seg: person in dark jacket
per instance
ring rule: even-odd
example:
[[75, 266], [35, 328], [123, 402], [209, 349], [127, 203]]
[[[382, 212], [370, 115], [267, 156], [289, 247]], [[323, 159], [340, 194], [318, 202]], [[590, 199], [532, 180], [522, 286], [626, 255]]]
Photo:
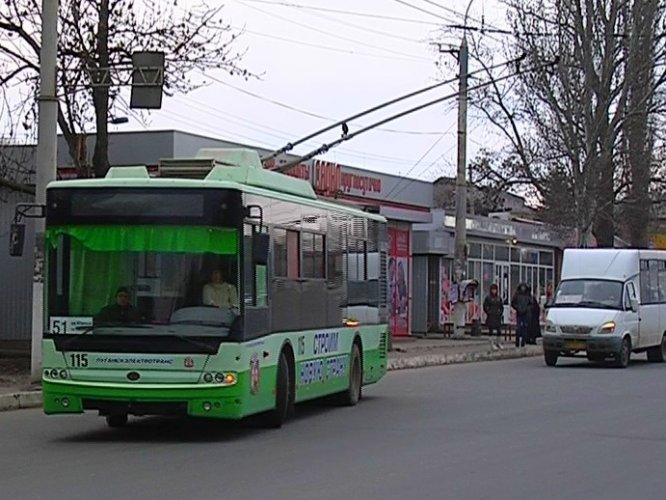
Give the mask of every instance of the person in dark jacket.
[[483, 305], [483, 309], [486, 316], [486, 326], [488, 327], [489, 335], [490, 336], [496, 335], [498, 343], [500, 339], [503, 311], [504, 307], [501, 299], [498, 294], [498, 288], [496, 284], [492, 284], [490, 287], [489, 293], [484, 300]]
[[141, 315], [130, 302], [130, 293], [128, 287], [121, 287], [117, 289], [115, 303], [109, 305], [103, 308], [97, 316], [96, 321], [100, 323], [135, 323], [140, 321]]
[[516, 347], [521, 347], [526, 344], [528, 335], [528, 326], [529, 316], [532, 305], [532, 296], [529, 288], [526, 283], [521, 283], [517, 288], [512, 298], [511, 305], [516, 313]]
[[526, 343], [536, 345], [536, 339], [541, 336], [541, 327], [540, 322], [541, 308], [539, 304], [538, 299], [533, 295], [531, 295], [531, 304], [529, 309], [528, 318], [528, 339]]

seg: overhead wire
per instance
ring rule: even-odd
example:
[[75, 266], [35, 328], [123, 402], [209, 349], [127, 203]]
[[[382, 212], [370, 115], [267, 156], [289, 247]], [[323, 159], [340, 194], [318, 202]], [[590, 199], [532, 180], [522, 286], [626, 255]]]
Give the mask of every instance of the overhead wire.
[[[300, 163], [308, 160], [320, 154], [328, 152], [331, 148], [336, 146], [361, 134], [385, 124], [416, 112], [439, 103], [449, 100], [459, 96], [459, 92], [455, 92], [419, 105], [378, 121], [372, 124], [355, 131], [327, 144], [325, 144], [319, 148], [298, 159], [280, 166], [274, 170], [283, 172]], [[515, 77], [527, 71], [534, 71], [538, 69], [544, 69], [557, 63], [557, 57], [555, 60], [538, 66], [509, 74], [498, 78], [494, 78], [489, 81], [477, 84], [468, 88], [470, 92], [484, 88], [495, 83]]]
[[[418, 180], [435, 165], [435, 163], [443, 158], [454, 149], [457, 148], [457, 143], [455, 143], [434, 160], [416, 176], [411, 178], [407, 177], [418, 164], [418, 161], [416, 165], [405, 174], [401, 176], [402, 178], [396, 183], [391, 191], [384, 197], [385, 201], [395, 189], [402, 183], [407, 183], [394, 195], [397, 196], [416, 180]], [[474, 120], [471, 121], [473, 125], [469, 128], [469, 133], [474, 132], [482, 123], [473, 124]], [[450, 126], [448, 130], [449, 132], [454, 127]]]
[[[173, 98], [175, 101], [195, 108], [202, 112], [242, 126], [251, 130], [283, 140], [288, 140], [289, 136], [282, 130], [265, 125], [227, 111], [223, 111], [207, 103], [203, 103], [189, 96]], [[364, 159], [370, 159], [375, 162], [388, 163], [399, 165], [413, 164], [413, 160], [365, 152], [349, 148], [341, 148], [338, 150], [348, 156]], [[227, 115], [231, 117], [235, 119], [229, 119]], [[442, 131], [436, 134], [441, 135]], [[215, 132], [219, 133], [220, 129]], [[316, 144], [311, 142], [313, 146]]]
[[404, 0], [393, 0], [393, 1], [402, 5], [421, 12], [421, 13], [425, 13], [437, 18], [445, 21], [450, 24], [451, 20], [426, 9], [422, 8]]
[[441, 23], [430, 22], [418, 19], [407, 19], [402, 17], [390, 16], [378, 14], [358, 12], [345, 10], [311, 6], [290, 2], [266, 0], [241, 0], [246, 2], [257, 3], [293, 8], [303, 10], [308, 10], [331, 13], [341, 15], [378, 19], [396, 22], [416, 24], [435, 26], [439, 26]]
[[243, 28], [242, 27], [243, 32], [250, 34], [250, 35], [273, 39], [302, 46], [306, 46], [339, 53], [392, 60], [397, 60], [419, 64], [433, 64], [432, 60], [425, 58], [417, 59], [414, 57], [394, 56], [379, 54], [375, 54], [337, 47], [333, 47], [320, 44], [287, 38], [272, 34], [264, 33]]
[[[343, 137], [347, 135], [348, 131], [344, 130], [348, 122], [364, 116], [394, 104], [440, 87], [446, 85], [456, 82], [459, 77], [455, 77], [417, 90], [390, 100], [339, 120], [331, 125], [325, 127], [297, 140], [289, 143], [280, 149], [275, 151], [263, 160], [272, 159], [283, 153], [290, 151], [293, 147], [311, 139], [338, 126], [343, 126]], [[479, 73], [485, 73], [490, 69], [496, 69], [504, 67], [508, 65], [514, 64], [519, 60], [512, 60], [497, 64], [490, 68], [485, 68], [469, 73], [470, 77]]]
[[268, 12], [258, 7], [244, 3], [245, 0], [236, 0], [241, 4], [253, 10], [263, 13], [263, 14], [295, 25], [308, 30], [313, 31], [320, 35], [325, 35], [339, 40], [343, 40], [354, 44], [363, 46], [386, 52], [387, 52], [417, 59], [429, 60], [428, 58], [398, 51], [392, 49], [388, 49], [384, 47], [366, 43], [361, 41], [342, 36], [338, 34], [332, 33], [318, 29], [276, 14]]
[[[201, 74], [205, 77], [209, 79], [233, 89], [239, 92], [260, 100], [264, 101], [285, 109], [322, 120], [331, 122], [335, 122], [335, 119], [328, 117], [309, 111], [260, 95], [237, 86], [216, 77], [204, 71], [200, 70]], [[401, 129], [380, 128], [381, 131], [391, 133], [413, 135], [437, 135], [441, 132], [399, 130]]]

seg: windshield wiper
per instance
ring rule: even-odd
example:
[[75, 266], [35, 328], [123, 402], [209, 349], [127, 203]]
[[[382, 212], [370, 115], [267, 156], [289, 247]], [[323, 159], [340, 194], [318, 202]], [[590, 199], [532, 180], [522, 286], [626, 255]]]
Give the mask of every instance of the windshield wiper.
[[192, 325], [209, 327], [218, 328], [229, 328], [229, 326], [223, 323], [218, 322], [214, 322], [199, 320], [184, 320], [170, 323], [170, 325]]
[[65, 335], [72, 338], [67, 339], [64, 345], [65, 347], [74, 342], [78, 338], [83, 335], [92, 334], [96, 329], [103, 328], [116, 328], [120, 327], [145, 329], [150, 327], [146, 325], [127, 323], [116, 322], [118, 323], [111, 323], [99, 325], [93, 325], [86, 328], [80, 333], [72, 334]]
[[183, 335], [172, 335], [176, 338], [190, 344], [200, 348], [204, 350], [210, 354], [216, 354], [217, 350], [214, 347], [199, 341], [193, 339], [187, 336]]

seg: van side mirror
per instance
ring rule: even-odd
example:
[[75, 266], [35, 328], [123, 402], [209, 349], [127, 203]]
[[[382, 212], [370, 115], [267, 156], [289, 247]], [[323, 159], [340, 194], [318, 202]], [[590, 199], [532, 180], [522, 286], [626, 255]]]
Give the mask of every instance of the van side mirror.
[[636, 298], [632, 298], [631, 300], [630, 298], [630, 307], [633, 312], [638, 312], [639, 308], [639, 304], [637, 299]]
[[9, 241], [10, 243], [9, 248], [9, 252], [10, 256], [15, 257], [21, 257], [23, 253], [25, 241], [25, 224], [17, 223], [12, 223], [10, 227]]
[[254, 265], [267, 265], [268, 261], [270, 241], [270, 236], [266, 233], [254, 233], [252, 240], [252, 261]]

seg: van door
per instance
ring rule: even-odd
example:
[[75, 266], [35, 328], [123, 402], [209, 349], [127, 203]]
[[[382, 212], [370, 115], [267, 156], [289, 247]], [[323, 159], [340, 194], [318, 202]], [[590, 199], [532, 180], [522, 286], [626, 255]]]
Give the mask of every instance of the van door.
[[632, 311], [631, 306], [632, 300], [636, 300], [637, 297], [634, 283], [630, 282], [625, 285], [624, 300], [624, 312], [622, 316], [624, 320], [624, 325], [617, 325], [624, 328], [625, 331], [629, 331], [631, 336], [632, 346], [639, 347], [642, 342], [640, 324], [641, 319], [640, 317], [641, 307], [640, 305], [637, 312]]

